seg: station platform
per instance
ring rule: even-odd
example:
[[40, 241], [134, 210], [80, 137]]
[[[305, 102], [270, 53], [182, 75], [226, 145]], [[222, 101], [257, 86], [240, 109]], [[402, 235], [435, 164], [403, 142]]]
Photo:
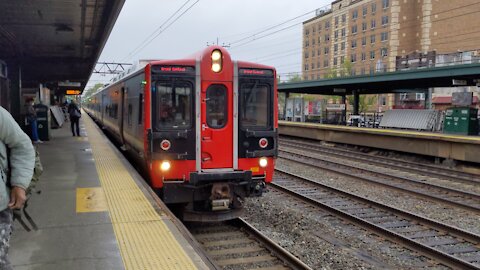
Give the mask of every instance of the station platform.
[[56, 130], [52, 130], [52, 139], [38, 146], [44, 170], [36, 189], [40, 194], [34, 193], [31, 198], [27, 210], [39, 228], [28, 233], [16, 220], [10, 250], [10, 258], [15, 270], [38, 269], [52, 270], [97, 269], [183, 269], [211, 269], [212, 267], [191, 236], [158, 198], [121, 154], [109, 141], [85, 112], [81, 120], [81, 137], [72, 137], [69, 123]]
[[311, 123], [307, 123], [283, 121], [279, 121], [279, 131], [280, 135], [293, 136], [331, 142], [363, 146], [424, 155], [454, 160], [478, 163], [480, 163], [480, 136], [466, 136], [434, 133], [403, 130], [352, 127]]

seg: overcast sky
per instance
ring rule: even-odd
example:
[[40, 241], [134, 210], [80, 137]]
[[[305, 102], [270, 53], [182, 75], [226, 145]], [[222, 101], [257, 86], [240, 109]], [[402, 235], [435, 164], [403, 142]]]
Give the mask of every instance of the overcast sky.
[[[166, 29], [151, 42], [141, 50], [134, 51], [147, 38], [153, 33], [157, 34], [156, 30], [188, 0], [126, 0], [125, 4], [103, 51], [99, 61], [112, 62], [133, 62], [139, 59], [175, 59], [187, 56], [204, 48], [218, 39], [220, 44], [232, 44], [229, 49], [233, 59], [247, 61], [251, 61], [275, 66], [283, 78], [288, 73], [301, 71], [302, 22], [313, 17], [315, 9], [329, 7], [331, 1], [319, 0], [200, 0], [180, 18]], [[98, 82], [107, 83], [112, 76], [102, 76], [92, 75], [89, 87]], [[258, 33], [268, 28], [302, 15], [304, 16], [263, 33]], [[276, 31], [280, 32], [251, 42], [252, 38], [248, 38], [255, 34], [260, 37]], [[180, 12], [174, 18], [190, 7], [196, 0], [190, 0]], [[242, 38], [246, 39], [235, 43]]]

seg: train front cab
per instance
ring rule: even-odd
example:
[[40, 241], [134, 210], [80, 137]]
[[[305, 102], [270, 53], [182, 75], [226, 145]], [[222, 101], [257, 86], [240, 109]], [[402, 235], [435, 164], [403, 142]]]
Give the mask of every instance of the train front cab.
[[[190, 63], [160, 63], [151, 65], [152, 99], [152, 123], [155, 123], [149, 135], [152, 149], [151, 169], [153, 186], [158, 188], [164, 201], [169, 204], [186, 205], [186, 210], [183, 214], [183, 219], [199, 221], [224, 220], [233, 218], [240, 215], [244, 198], [261, 195], [267, 183], [272, 181], [274, 162], [277, 150], [276, 88], [275, 73], [272, 68], [239, 62], [232, 62], [229, 55], [220, 47], [210, 47], [205, 51], [200, 60]], [[220, 69], [214, 66], [219, 59], [221, 63]]]

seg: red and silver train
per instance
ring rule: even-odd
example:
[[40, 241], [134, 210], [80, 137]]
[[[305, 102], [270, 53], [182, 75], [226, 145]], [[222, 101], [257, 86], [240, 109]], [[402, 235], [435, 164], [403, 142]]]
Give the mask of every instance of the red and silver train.
[[180, 206], [184, 220], [206, 221], [231, 219], [239, 215], [245, 197], [260, 196], [268, 183], [272, 181], [278, 142], [277, 91], [276, 71], [273, 67], [233, 60], [223, 47], [211, 46], [190, 58], [175, 60], [150, 61], [144, 67], [123, 77], [99, 91], [84, 102], [84, 109], [121, 144], [123, 149], [130, 151], [146, 171], [151, 185], [165, 203]]

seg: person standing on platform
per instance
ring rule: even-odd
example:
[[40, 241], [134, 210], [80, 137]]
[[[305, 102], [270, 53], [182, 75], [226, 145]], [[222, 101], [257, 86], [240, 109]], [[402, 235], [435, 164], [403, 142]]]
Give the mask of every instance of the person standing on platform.
[[[73, 136], [80, 136], [79, 121], [79, 120], [81, 117], [81, 112], [77, 105], [74, 101], [71, 101], [71, 102], [68, 108], [69, 116], [70, 114], [71, 129]], [[75, 131], [74, 126], [76, 129], [76, 133], [75, 135]]]
[[43, 143], [40, 139], [39, 141], [37, 122], [37, 116], [35, 108], [33, 107], [34, 103], [34, 99], [31, 98], [27, 100], [25, 105], [26, 109], [26, 116], [27, 120], [31, 127], [32, 137], [32, 141], [35, 143]]
[[10, 114], [10, 113], [0, 106], [0, 173], [2, 180], [0, 183], [0, 269], [5, 270], [9, 270], [13, 269], [7, 257], [9, 248], [9, 244], [13, 223], [13, 214], [12, 210], [22, 208], [26, 200], [26, 191], [32, 179], [35, 163], [35, 153], [34, 148], [27, 134], [25, 134]]

